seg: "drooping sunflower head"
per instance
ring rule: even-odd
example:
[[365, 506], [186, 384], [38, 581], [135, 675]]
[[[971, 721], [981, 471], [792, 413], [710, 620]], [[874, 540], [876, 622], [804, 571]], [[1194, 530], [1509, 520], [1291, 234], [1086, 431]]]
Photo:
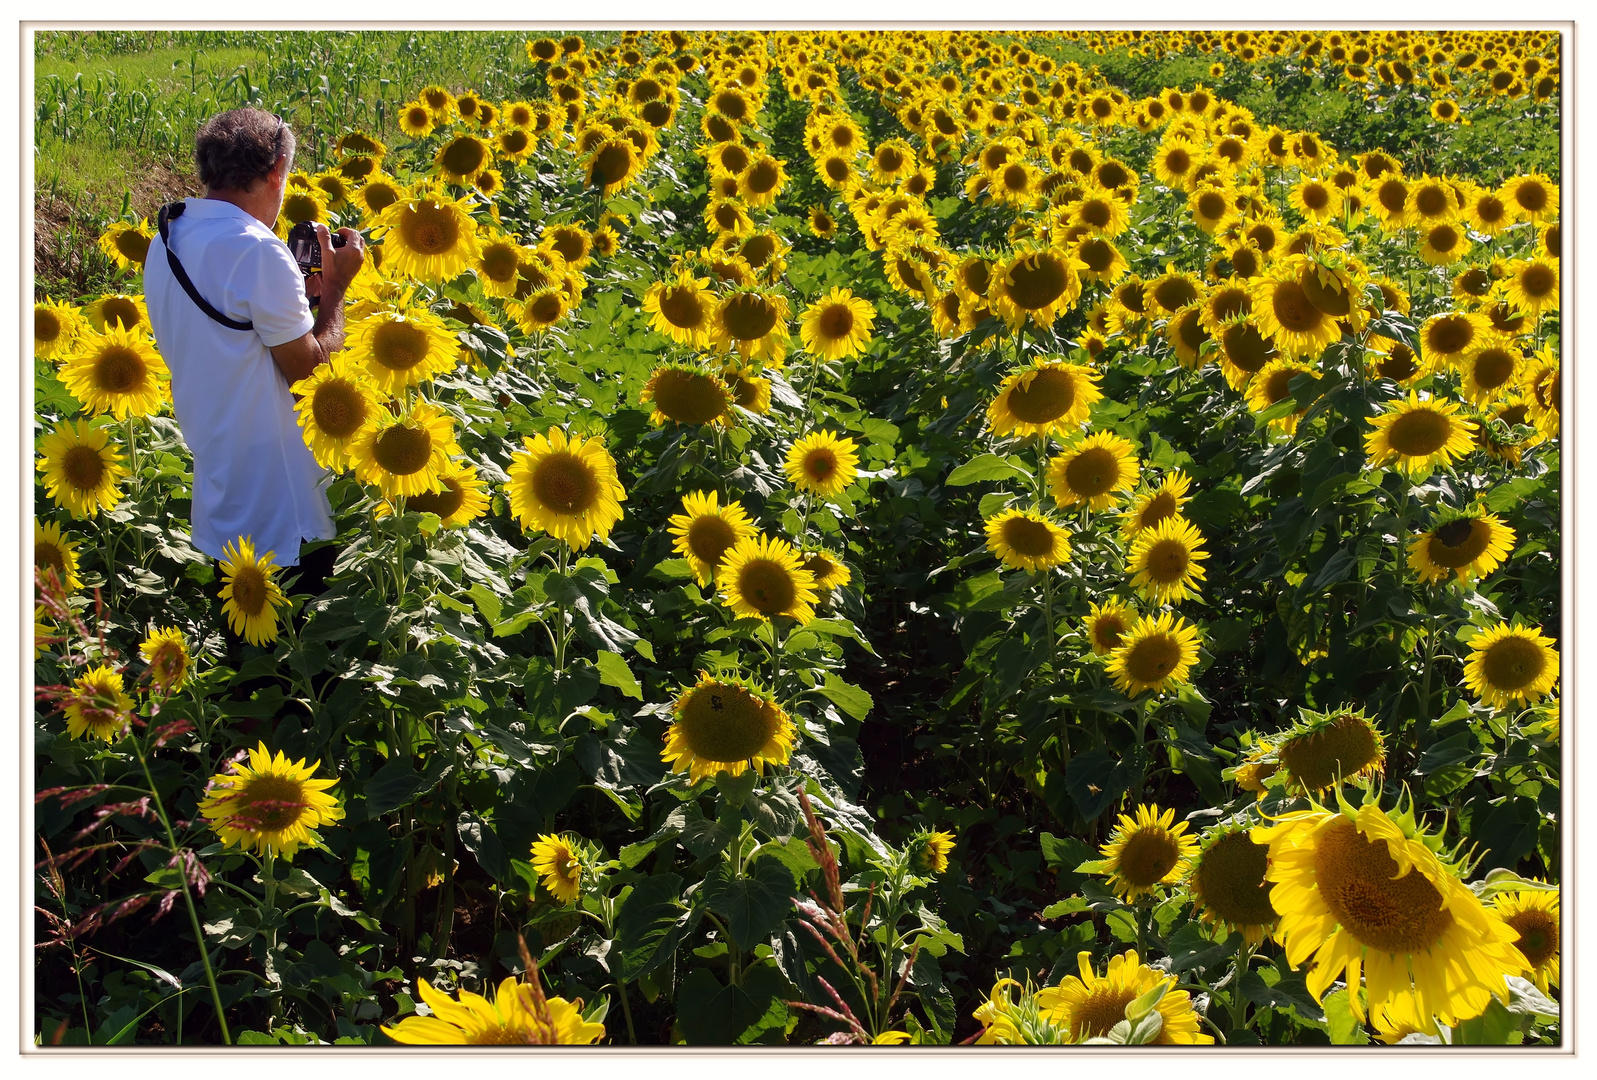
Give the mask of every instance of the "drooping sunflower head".
[[1460, 407], [1457, 403], [1435, 399], [1422, 400], [1411, 390], [1408, 401], [1397, 400], [1387, 411], [1371, 420], [1372, 430], [1365, 435], [1365, 449], [1372, 467], [1382, 467], [1390, 463], [1417, 481], [1429, 476], [1438, 465], [1445, 466], [1470, 453], [1474, 447], [1474, 422], [1457, 416]]
[[124, 293], [112, 293], [100, 296], [82, 309], [82, 315], [96, 331], [103, 334], [117, 328], [127, 331], [138, 331], [147, 335], [152, 331], [144, 296]]
[[1540, 628], [1519, 625], [1516, 618], [1514, 623], [1504, 622], [1476, 634], [1469, 641], [1470, 653], [1464, 668], [1465, 684], [1478, 699], [1496, 709], [1507, 709], [1517, 704], [1535, 703], [1550, 694], [1559, 676], [1560, 658], [1553, 639], [1542, 634]]
[[67, 721], [68, 734], [75, 739], [90, 735], [111, 743], [127, 729], [134, 705], [133, 699], [123, 692], [123, 675], [112, 668], [102, 663], [75, 679], [71, 692], [65, 696], [64, 710]]
[[306, 766], [304, 758], [292, 763], [281, 750], [273, 755], [262, 742], [249, 753], [248, 764], [236, 763], [231, 770], [212, 776], [198, 813], [212, 824], [226, 848], [236, 844], [244, 849], [291, 858], [302, 844], [320, 844], [319, 828], [342, 819], [345, 814], [330, 791], [337, 779], [318, 779], [313, 775], [320, 762]]
[[759, 774], [766, 764], [780, 765], [788, 762], [794, 743], [794, 726], [785, 711], [758, 686], [742, 678], [715, 677], [701, 671], [699, 682], [681, 692], [673, 705], [673, 723], [667, 728], [662, 758], [676, 772], [687, 772], [693, 784], [723, 772], [735, 777], [751, 766]]
[[146, 259], [150, 243], [155, 234], [146, 219], [137, 223], [115, 222], [99, 237], [98, 244], [102, 252], [114, 262], [119, 271], [128, 271], [136, 266], [142, 269]]
[[1099, 432], [1094, 434], [1072, 438], [1048, 464], [1047, 480], [1055, 502], [1062, 507], [1084, 504], [1093, 511], [1102, 511], [1120, 498], [1119, 493], [1132, 491], [1136, 486], [1139, 466], [1135, 445], [1127, 439], [1111, 432]]
[[516, 452], [508, 471], [510, 509], [525, 529], [540, 528], [580, 551], [596, 537], [605, 540], [624, 514], [620, 505], [626, 498], [614, 462], [601, 437], [569, 436], [559, 428], [551, 427], [547, 434], [524, 438], [524, 450]]
[[1199, 916], [1205, 922], [1226, 931], [1240, 932], [1252, 945], [1260, 944], [1280, 917], [1270, 901], [1270, 886], [1265, 877], [1268, 861], [1268, 848], [1252, 841], [1247, 828], [1232, 825], [1217, 828], [1203, 838], [1187, 879], [1187, 887]]
[[1007, 567], [1034, 573], [1048, 570], [1070, 560], [1069, 531], [1033, 511], [1009, 508], [988, 519], [985, 526], [988, 547]]
[[1273, 741], [1280, 770], [1289, 792], [1300, 795], [1317, 794], [1343, 781], [1360, 782], [1381, 772], [1385, 763], [1384, 738], [1378, 728], [1358, 711], [1335, 711], [1322, 714], [1303, 709], [1298, 723]]
[[1499, 894], [1494, 898], [1492, 912], [1512, 929], [1517, 936], [1514, 945], [1525, 958], [1531, 969], [1528, 977], [1545, 994], [1560, 986], [1560, 952], [1561, 928], [1560, 891], [1556, 886], [1545, 889], [1531, 889]]
[[835, 498], [854, 481], [858, 472], [858, 445], [851, 439], [838, 436], [828, 431], [816, 431], [795, 441], [784, 460], [784, 473], [798, 489], [822, 498]]
[[87, 329], [87, 321], [76, 307], [60, 301], [47, 299], [34, 305], [34, 356], [45, 359], [54, 359], [69, 351], [79, 335]]
[[1085, 623], [1085, 630], [1095, 655], [1106, 655], [1119, 646], [1124, 636], [1132, 629], [1138, 618], [1138, 612], [1132, 606], [1119, 599], [1112, 598], [1102, 603], [1093, 602]]
[[572, 904], [580, 897], [583, 868], [581, 852], [566, 836], [541, 834], [531, 847], [530, 858], [534, 871], [541, 875], [542, 882], [548, 892], [563, 904]]
[[147, 665], [151, 682], [167, 694], [174, 694], [183, 688], [190, 672], [191, 660], [183, 634], [176, 627], [154, 628], [140, 646], [140, 652]]
[[1142, 616], [1131, 629], [1122, 635], [1117, 646], [1110, 652], [1107, 672], [1124, 694], [1134, 697], [1146, 690], [1162, 693], [1174, 684], [1184, 682], [1198, 658], [1198, 631], [1168, 610], [1154, 617]]
[[816, 590], [822, 595], [848, 584], [851, 579], [850, 571], [840, 558], [825, 550], [816, 550], [803, 553], [803, 566], [814, 577]]
[[1454, 578], [1461, 584], [1490, 575], [1507, 557], [1515, 542], [1515, 531], [1498, 517], [1478, 508], [1467, 511], [1444, 511], [1437, 517], [1428, 531], [1422, 533], [1410, 544], [1408, 564], [1421, 581], [1427, 583]]
[[948, 870], [948, 857], [955, 845], [955, 836], [951, 833], [922, 829], [913, 836], [907, 846], [908, 861], [912, 872], [922, 875], [940, 874]]
[[652, 404], [651, 422], [661, 426], [666, 423], [728, 426], [731, 421], [732, 392], [718, 375], [692, 364], [670, 363], [656, 368], [642, 392], [640, 401]]
[[1027, 324], [1047, 328], [1064, 312], [1075, 304], [1081, 293], [1081, 273], [1086, 267], [1074, 254], [1066, 249], [1033, 245], [1023, 246], [992, 272], [987, 298], [996, 313], [1015, 329]]
[[1038, 358], [1031, 367], [1007, 376], [988, 410], [988, 423], [995, 435], [1042, 435], [1071, 433], [1086, 421], [1091, 405], [1103, 397], [1096, 384], [1102, 376], [1090, 368], [1057, 360]]
[[76, 590], [82, 584], [78, 574], [78, 545], [69, 537], [63, 534], [57, 522], [41, 522], [35, 517], [34, 547], [34, 565], [41, 575], [53, 572], [62, 592], [69, 593]]

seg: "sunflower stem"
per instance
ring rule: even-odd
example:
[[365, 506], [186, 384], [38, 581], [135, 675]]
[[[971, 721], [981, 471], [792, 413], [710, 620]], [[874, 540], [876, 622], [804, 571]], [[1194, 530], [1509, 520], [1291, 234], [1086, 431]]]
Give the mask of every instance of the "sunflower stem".
[[[218, 1023], [221, 1029], [224, 1045], [233, 1045], [226, 1021], [214, 972], [212, 968], [204, 935], [189, 889], [186, 869], [179, 865], [179, 879], [192, 930], [195, 937]], [[168, 848], [179, 862], [183, 862], [171, 823], [150, 772], [145, 754], [136, 742], [132, 744], [138, 758], [151, 794], [153, 803], [168, 839]]]
[[1241, 991], [1241, 983], [1250, 966], [1253, 947], [1245, 937], [1239, 947], [1230, 995], [1230, 1033], [1246, 1029], [1246, 1018], [1247, 1002]]

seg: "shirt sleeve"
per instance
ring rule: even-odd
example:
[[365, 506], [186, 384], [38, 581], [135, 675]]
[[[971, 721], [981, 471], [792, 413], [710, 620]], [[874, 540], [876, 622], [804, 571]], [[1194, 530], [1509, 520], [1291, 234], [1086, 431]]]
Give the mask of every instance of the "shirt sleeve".
[[248, 317], [261, 340], [269, 348], [296, 340], [312, 330], [314, 322], [305, 294], [303, 277], [286, 245], [274, 237], [254, 245], [244, 278], [252, 283], [245, 295]]

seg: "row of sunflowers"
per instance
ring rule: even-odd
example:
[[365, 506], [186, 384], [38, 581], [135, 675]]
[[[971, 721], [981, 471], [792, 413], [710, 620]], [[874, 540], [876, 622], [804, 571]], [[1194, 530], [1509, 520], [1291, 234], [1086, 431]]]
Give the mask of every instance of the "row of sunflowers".
[[[153, 233], [144, 219], [111, 223], [99, 245], [125, 276], [125, 291], [35, 304], [37, 499], [35, 647], [41, 1042], [1148, 1044], [1552, 1043], [1559, 1041], [1560, 185], [1511, 147], [1467, 175], [1425, 173], [1380, 146], [1349, 147], [1193, 84], [1136, 96], [1070, 55], [1212, 57], [1211, 79], [1241, 80], [1264, 57], [1301, 80], [1500, 97], [1528, 129], [1557, 121], [1558, 35], [1541, 33], [665, 32], [528, 40], [516, 97], [438, 83], [417, 89], [390, 132], [344, 131], [326, 172], [291, 174], [277, 232], [307, 220], [361, 229], [369, 257], [348, 292], [346, 347], [291, 390], [340, 527], [326, 587], [310, 592], [246, 535], [215, 565], [189, 543], [189, 462], [138, 282]], [[1434, 104], [1403, 122], [1454, 131]], [[157, 941], [143, 924], [168, 916], [182, 925]]]

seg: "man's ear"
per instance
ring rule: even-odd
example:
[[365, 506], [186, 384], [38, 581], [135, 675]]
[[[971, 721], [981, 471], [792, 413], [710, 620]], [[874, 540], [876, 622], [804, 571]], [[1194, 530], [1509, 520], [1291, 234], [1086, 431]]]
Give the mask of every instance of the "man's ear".
[[273, 186], [280, 187], [286, 185], [286, 179], [292, 168], [292, 160], [286, 155], [280, 155], [276, 160], [269, 175], [269, 179]]

